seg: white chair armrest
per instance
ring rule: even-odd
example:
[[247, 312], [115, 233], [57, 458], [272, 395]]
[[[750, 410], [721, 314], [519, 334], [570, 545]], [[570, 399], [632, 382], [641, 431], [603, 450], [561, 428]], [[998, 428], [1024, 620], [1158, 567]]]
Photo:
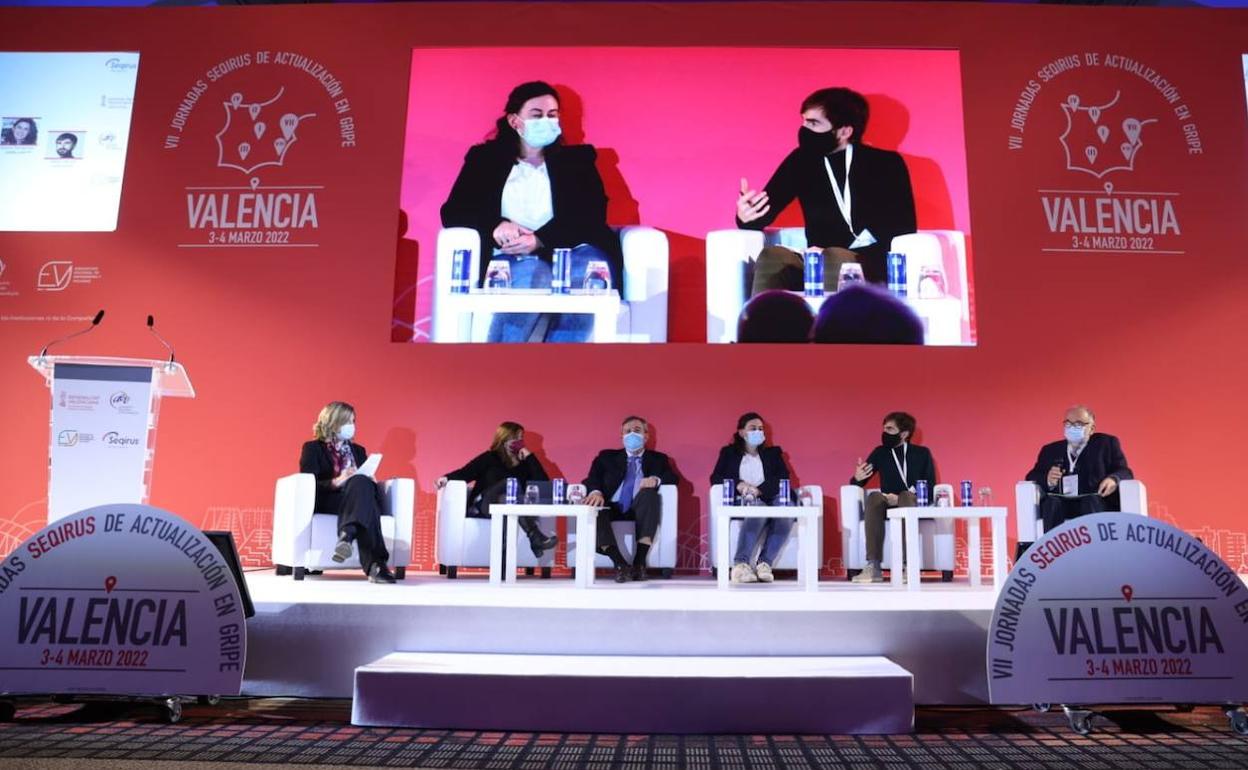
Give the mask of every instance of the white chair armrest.
[[455, 227], [441, 229], [438, 233], [435, 256], [435, 270], [433, 294], [433, 342], [468, 342], [467, 338], [460, 339], [468, 327], [440, 301], [443, 296], [450, 296], [454, 250], [467, 249], [473, 252], [468, 276], [474, 286], [479, 272], [481, 245], [479, 232], [470, 228]]
[[1041, 528], [1038, 518], [1039, 487], [1031, 481], [1021, 481], [1016, 483], [1015, 492], [1017, 537], [1019, 542], [1034, 542], [1041, 533]]
[[764, 244], [764, 234], [759, 230], [714, 230], [707, 234], [706, 245], [707, 304], [707, 341], [713, 343], [736, 342], [737, 322], [748, 295], [746, 283], [746, 265], [756, 259]]
[[466, 517], [467, 495], [467, 482], [460, 480], [449, 480], [444, 488], [438, 491], [436, 514], [437, 546], [436, 557], [438, 564], [457, 565], [463, 564], [464, 536], [464, 522]]
[[405, 567], [411, 562], [413, 522], [415, 502], [415, 481], [410, 478], [393, 478], [380, 483], [386, 505], [385, 513], [394, 518], [394, 537], [390, 557], [390, 565], [396, 567]]
[[312, 519], [315, 503], [315, 475], [307, 473], [296, 473], [278, 479], [275, 488], [274, 513], [271, 549], [273, 563], [293, 567], [306, 566], [306, 556], [312, 542]]
[[1123, 512], [1135, 513], [1147, 517], [1148, 511], [1147, 491], [1143, 482], [1137, 479], [1122, 480], [1119, 484], [1120, 507]]
[[859, 537], [860, 523], [863, 519], [866, 490], [854, 484], [841, 485], [839, 495], [841, 524], [842, 558], [846, 569], [859, 569], [864, 566], [860, 557], [862, 550], [858, 541]]
[[661, 514], [659, 531], [656, 535], [658, 550], [654, 563], [662, 565], [676, 563], [676, 559], [678, 543], [678, 497], [676, 485], [660, 485], [659, 492], [661, 499]]
[[669, 243], [665, 233], [655, 228], [643, 226], [625, 226], [619, 232], [626, 276], [623, 300], [629, 302], [644, 300], [668, 292]]

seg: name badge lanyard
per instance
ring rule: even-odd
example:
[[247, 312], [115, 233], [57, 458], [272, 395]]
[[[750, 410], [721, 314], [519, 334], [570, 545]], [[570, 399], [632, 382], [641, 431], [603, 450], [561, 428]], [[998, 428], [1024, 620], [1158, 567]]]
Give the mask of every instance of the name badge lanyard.
[[853, 226], [852, 219], [852, 198], [849, 181], [852, 162], [854, 145], [848, 143], [843, 151], [845, 156], [845, 181], [843, 187], [839, 185], [836, 179], [828, 156], [824, 156], [825, 167], [834, 195], [835, 200], [844, 220], [849, 227], [852, 234], [858, 235]]
[[903, 454], [903, 460], [899, 462], [894, 451], [890, 450], [890, 454], [901, 476], [903, 487], [909, 488], [907, 471], [908, 467], [908, 444], [902, 444]]
[[1076, 471], [1076, 463], [1081, 454], [1082, 449], [1078, 452], [1072, 452], [1072, 448], [1069, 444], [1067, 450], [1069, 465], [1069, 473], [1074, 474]]

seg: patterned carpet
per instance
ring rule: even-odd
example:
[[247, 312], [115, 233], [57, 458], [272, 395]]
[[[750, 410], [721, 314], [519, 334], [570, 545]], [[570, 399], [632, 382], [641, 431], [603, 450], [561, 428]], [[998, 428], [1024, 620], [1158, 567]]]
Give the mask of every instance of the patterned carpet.
[[1190, 713], [1142, 709], [1105, 712], [1089, 737], [1073, 733], [1060, 711], [1042, 714], [1027, 710], [967, 709], [920, 709], [914, 735], [865, 737], [770, 735], [696, 736], [503, 733], [354, 727], [349, 724], [350, 703], [342, 700], [239, 699], [213, 706], [188, 706], [180, 723], [165, 724], [161, 710], [142, 704], [55, 705], [44, 702], [22, 702], [14, 722], [0, 723], [0, 767], [92, 767], [97, 766], [154, 767], [193, 762], [241, 763], [241, 767], [286, 764], [352, 767], [493, 768], [500, 770], [680, 770], [753, 770], [757, 768], [1019, 768], [1087, 770], [1119, 768], [1248, 768], [1248, 738], [1234, 734], [1221, 710], [1204, 706]]

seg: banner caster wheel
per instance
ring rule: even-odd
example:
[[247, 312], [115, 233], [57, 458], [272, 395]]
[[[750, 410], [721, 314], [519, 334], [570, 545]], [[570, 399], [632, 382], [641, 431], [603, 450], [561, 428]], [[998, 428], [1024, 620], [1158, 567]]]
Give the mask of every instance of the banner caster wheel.
[[1039, 713], [1046, 713], [1050, 711], [1052, 707], [1052, 703], [1033, 703], [1031, 708], [1035, 711]]
[[168, 723], [174, 724], [180, 721], [182, 717], [182, 704], [180, 699], [176, 697], [171, 697], [163, 700], [163, 705], [166, 711], [165, 717]]
[[1248, 712], [1238, 708], [1233, 710], [1228, 710], [1227, 715], [1229, 719], [1232, 730], [1239, 735], [1248, 735]]
[[1063, 705], [1063, 709], [1072, 730], [1081, 735], [1089, 735], [1093, 730], [1093, 720], [1095, 713], [1088, 710], [1074, 709]]
[[216, 695], [202, 695], [197, 697], [197, 705], [217, 706], [220, 702], [220, 696]]

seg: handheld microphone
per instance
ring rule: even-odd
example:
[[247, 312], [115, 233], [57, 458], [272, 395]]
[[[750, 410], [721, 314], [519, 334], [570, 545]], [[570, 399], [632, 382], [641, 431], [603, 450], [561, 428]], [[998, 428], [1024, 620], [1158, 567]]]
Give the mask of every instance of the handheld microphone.
[[172, 369], [175, 361], [175, 353], [174, 349], [160, 334], [155, 331], [154, 324], [154, 316], [149, 314], [146, 319], [146, 324], [149, 330], [161, 343], [169, 352], [169, 358], [165, 367], [167, 369]]
[[47, 351], [53, 346], [61, 343], [73, 338], [87, 333], [93, 330], [100, 324], [105, 313], [104, 309], [100, 309], [94, 317], [90, 325], [86, 328], [54, 340], [44, 345], [39, 354], [38, 358], [42, 364]]

